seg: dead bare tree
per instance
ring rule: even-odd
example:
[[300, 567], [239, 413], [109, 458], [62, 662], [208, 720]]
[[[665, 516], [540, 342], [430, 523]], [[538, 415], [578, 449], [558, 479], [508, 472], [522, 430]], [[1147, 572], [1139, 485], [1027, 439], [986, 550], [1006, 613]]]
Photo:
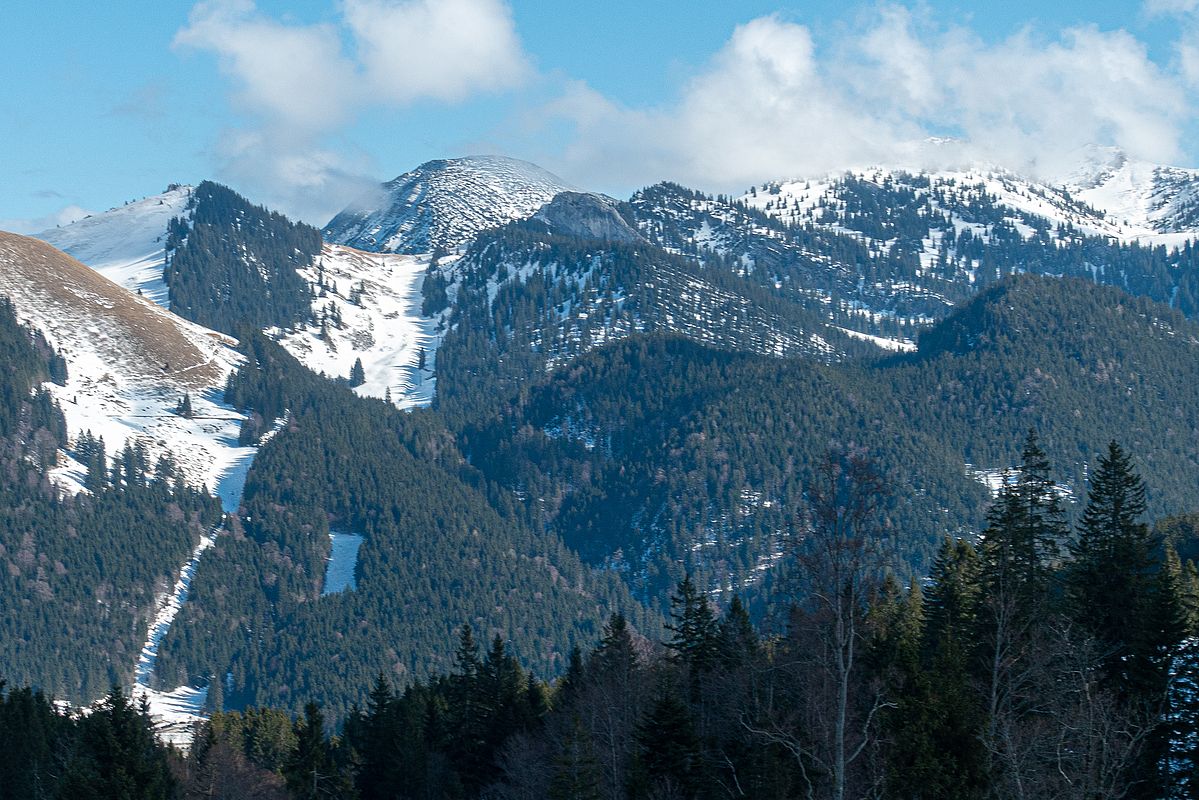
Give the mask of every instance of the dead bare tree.
[[876, 743], [875, 730], [878, 714], [887, 704], [880, 687], [866, 679], [862, 657], [869, 604], [879, 585], [885, 562], [881, 542], [884, 531], [882, 508], [890, 493], [889, 485], [872, 461], [862, 452], [829, 450], [820, 461], [807, 488], [807, 514], [791, 535], [798, 568], [791, 591], [793, 604], [786, 641], [775, 668], [782, 671], [791, 697], [778, 707], [790, 709], [786, 718], [744, 724], [748, 729], [794, 755], [810, 798], [826, 796], [835, 800], [870, 796], [878, 782], [866, 757]]
[[999, 800], [1122, 800], [1133, 790], [1129, 771], [1156, 724], [1160, 709], [1130, 707], [1104, 686], [1097, 666], [1101, 661], [1100, 645], [1060, 617], [1047, 623], [1042, 637], [1012, 672], [1012, 681], [1021, 686], [1023, 695], [1021, 704], [1000, 703], [986, 742], [993, 756], [992, 795]]

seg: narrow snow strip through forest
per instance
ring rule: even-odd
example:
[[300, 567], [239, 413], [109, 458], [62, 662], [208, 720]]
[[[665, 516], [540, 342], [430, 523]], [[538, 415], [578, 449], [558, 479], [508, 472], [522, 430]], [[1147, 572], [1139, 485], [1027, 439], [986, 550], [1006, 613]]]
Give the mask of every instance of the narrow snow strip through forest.
[[[133, 696], [146, 699], [160, 739], [183, 749], [190, 747], [196, 723], [206, 718], [207, 687], [180, 686], [170, 691], [152, 689], [160, 645], [187, 599], [191, 585], [203, 554], [214, 545], [223, 528], [217, 528], [202, 538], [183, 567], [171, 593], [159, 597], [157, 609], [136, 666]], [[259, 447], [229, 447], [225, 449], [229, 455], [218, 469], [215, 490], [225, 513], [235, 513], [240, 505], [250, 467]], [[266, 443], [282, 427], [283, 419], [264, 436], [259, 446]]]

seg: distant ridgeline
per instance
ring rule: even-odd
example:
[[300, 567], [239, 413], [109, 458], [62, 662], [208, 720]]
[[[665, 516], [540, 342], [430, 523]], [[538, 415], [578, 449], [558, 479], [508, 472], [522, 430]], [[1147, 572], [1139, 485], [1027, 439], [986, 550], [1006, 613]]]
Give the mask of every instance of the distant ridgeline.
[[[941, 537], [981, 531], [988, 492], [980, 478], [1017, 462], [1013, 443], [1034, 427], [1072, 496], [1081, 498], [1096, 452], [1114, 438], [1134, 449], [1149, 484], [1152, 515], [1193, 510], [1199, 474], [1199, 326], [1171, 308], [1084, 280], [1017, 276], [993, 285], [923, 335], [919, 353], [827, 364], [811, 359], [778, 359], [714, 349], [678, 337], [639, 335], [596, 349], [545, 376], [501, 392], [445, 356], [439, 382], [443, 404], [477, 409], [458, 425], [461, 446], [474, 467], [521, 499], [529, 525], [555, 531], [588, 562], [624, 574], [640, 599], [657, 598], [688, 569], [713, 590], [761, 592], [781, 559], [780, 535], [805, 523], [798, 513], [811, 466], [831, 443], [867, 451], [896, 483], [912, 489], [887, 507], [888, 545], [918, 574], [926, 574]], [[446, 336], [447, 357], [470, 337], [485, 342], [486, 334], [459, 332]], [[493, 342], [510, 328], [495, 327]]]
[[[265, 336], [241, 331], [248, 364], [230, 378], [225, 398], [237, 407], [255, 410], [244, 436], [252, 438], [288, 409], [285, 427], [260, 449], [248, 477], [240, 517], [200, 565], [188, 601], [163, 643], [158, 670], [167, 683], [213, 678], [209, 696], [214, 706], [239, 707], [269, 704], [297, 710], [305, 699], [318, 699], [339, 719], [364, 698], [373, 676], [382, 670], [400, 684], [450, 667], [454, 629], [465, 620], [487, 635], [503, 631], [520, 657], [546, 675], [563, 671], [572, 645], [593, 640], [610, 611], [622, 608], [639, 630], [656, 631], [661, 620], [639, 607], [616, 575], [590, 572], [555, 536], [527, 526], [513, 509], [511, 497], [467, 464], [436, 414], [428, 411], [400, 412], [385, 401], [360, 398], [344, 386], [318, 378]], [[330, 528], [363, 534], [354, 590], [321, 596]]]
[[167, 263], [164, 275], [169, 291], [172, 312], [211, 328], [232, 334], [243, 323], [258, 329], [292, 326], [310, 318], [313, 291], [296, 270], [310, 266], [322, 247], [319, 230], [254, 205], [224, 186], [206, 181], [196, 187], [190, 199], [191, 220], [171, 219], [166, 245]]
[[[629, 236], [622, 240], [589, 238], [562, 229], [567, 226], [532, 218], [482, 235], [452, 267], [457, 289], [451, 324], [438, 352], [438, 405], [453, 420], [488, 413], [494, 393], [509, 394], [547, 370], [602, 344], [643, 331], [673, 332], [728, 351], [831, 360], [877, 352], [877, 348], [828, 326], [822, 314], [762, 286], [760, 281], [721, 264], [705, 264], [655, 247], [621, 221]], [[424, 282], [428, 309], [436, 311], [445, 301], [444, 277], [437, 271]]]
[[[1072, 225], [1011, 208], [982, 187], [931, 176], [896, 173], [877, 181], [850, 174], [832, 183], [826, 195], [809, 207], [767, 185], [755, 193], [755, 204], [702, 194], [668, 182], [639, 191], [621, 208], [640, 231], [653, 243], [699, 260], [740, 271], [775, 294], [828, 315], [835, 324], [885, 336], [915, 336], [916, 331], [984, 287], [1014, 272], [1085, 277], [1169, 304], [1191, 317], [1199, 314], [1199, 248], [1188, 242], [1176, 251], [1087, 234]], [[1064, 195], [1063, 217], [1096, 216], [1098, 212]]]
[[56, 465], [57, 449], [67, 447], [66, 425], [58, 405], [39, 384], [46, 380], [65, 381], [65, 364], [38, 333], [19, 324], [6, 297], [0, 300], [0, 499], [0, 663], [9, 682], [35, 684], [50, 693], [75, 702], [91, 702], [115, 683], [128, 683], [146, 632], [146, 619], [153, 609], [156, 591], [169, 582], [202, 533], [220, 521], [219, 503], [208, 495], [186, 488], [170, 461], [149, 464], [145, 453], [129, 447], [109, 462], [102, 440], [81, 436], [72, 455], [88, 466], [87, 493], [64, 499], [47, 474]]

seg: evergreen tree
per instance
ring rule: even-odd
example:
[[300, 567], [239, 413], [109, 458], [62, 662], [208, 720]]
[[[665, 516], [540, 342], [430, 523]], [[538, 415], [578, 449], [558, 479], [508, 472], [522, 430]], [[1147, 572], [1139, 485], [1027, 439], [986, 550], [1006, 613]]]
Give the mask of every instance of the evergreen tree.
[[734, 670], [746, 664], [754, 662], [759, 654], [759, 640], [748, 613], [739, 596], [734, 596], [726, 613], [719, 623], [717, 649], [721, 664], [728, 670]]
[[668, 680], [659, 689], [658, 695], [645, 718], [637, 726], [638, 761], [632, 794], [636, 797], [652, 797], [654, 791], [677, 792], [676, 796], [683, 798], [695, 797], [704, 783], [700, 742], [690, 710]]
[[355, 778], [355, 784], [360, 800], [381, 800], [394, 796], [395, 789], [400, 783], [400, 776], [394, 772], [398, 765], [397, 750], [401, 747], [397, 703], [397, 699], [387, 679], [381, 672], [376, 679], [365, 714], [347, 724], [347, 732], [357, 755], [358, 766]]
[[302, 800], [316, 800], [333, 796], [339, 788], [339, 780], [332, 752], [324, 731], [324, 718], [319, 705], [310, 702], [305, 706], [303, 718], [295, 722], [294, 729], [296, 744], [284, 767], [284, 774], [289, 789], [295, 798]]
[[363, 366], [360, 358], [356, 358], [349, 375], [348, 384], [352, 387], [357, 387], [365, 383], [365, 375]]
[[1014, 476], [1006, 476], [997, 498], [991, 507], [981, 549], [982, 577], [986, 596], [1000, 595], [1014, 606], [1014, 612], [1025, 617], [1035, 614], [1040, 603], [1047, 599], [1051, 571], [1067, 532], [1065, 516], [1047, 458], [1039, 446], [1035, 431], [1029, 431], [1022, 452], [1022, 462]]
[[671, 622], [665, 627], [674, 635], [666, 644], [676, 661], [686, 666], [692, 702], [697, 702], [701, 678], [714, 667], [720, 654], [720, 634], [719, 625], [706, 596], [699, 591], [688, 573], [678, 585], [676, 594], [671, 596]]
[[1172, 599], [1160, 595], [1169, 588], [1161, 586], [1157, 576], [1154, 541], [1148, 526], [1140, 521], [1146, 510], [1145, 488], [1128, 455], [1113, 440], [1106, 454], [1100, 457], [1092, 479], [1076, 542], [1071, 549], [1073, 557], [1068, 576], [1069, 597], [1075, 615], [1096, 639], [1105, 645], [1104, 672], [1125, 697], [1154, 695], [1162, 687], [1167, 666], [1165, 657], [1180, 637], [1177, 620], [1160, 617], [1174, 615]]
[[599, 789], [601, 778], [599, 767], [594, 755], [592, 745], [580, 719], [575, 716], [570, 730], [562, 741], [560, 751], [554, 760], [553, 774], [549, 788], [549, 800], [600, 800], [601, 796]]
[[1113, 440], [1105, 455], [1101, 456], [1091, 482], [1068, 577], [1069, 598], [1074, 616], [1102, 647], [1101, 672], [1127, 713], [1140, 716], [1152, 728], [1129, 777], [1134, 786], [1133, 797], [1149, 798], [1163, 795], [1168, 777], [1159, 771], [1169, 747], [1168, 726], [1151, 724], [1166, 712], [1170, 666], [1185, 635], [1185, 616], [1176, 574], [1156, 556], [1157, 544], [1147, 525], [1140, 521], [1146, 510], [1145, 487], [1128, 454]]

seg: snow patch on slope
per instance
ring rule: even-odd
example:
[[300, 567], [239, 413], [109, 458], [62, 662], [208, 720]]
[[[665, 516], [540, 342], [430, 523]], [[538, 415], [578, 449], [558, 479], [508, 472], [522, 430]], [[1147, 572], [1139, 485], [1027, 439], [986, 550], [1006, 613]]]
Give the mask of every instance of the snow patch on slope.
[[[431, 404], [436, 385], [436, 352], [440, 339], [440, 317], [422, 317], [422, 284], [431, 260], [425, 256], [369, 253], [337, 245], [326, 245], [315, 264], [299, 273], [314, 286], [323, 282], [327, 288], [318, 291], [313, 303], [317, 324], [290, 331], [268, 330], [287, 350], [313, 371], [335, 377], [348, 377], [357, 358], [362, 360], [365, 382], [354, 389], [359, 395], [380, 398], [390, 397], [400, 409]], [[424, 369], [419, 367], [422, 349], [425, 355]]]
[[322, 592], [322, 596], [338, 593], [356, 588], [355, 572], [359, 549], [364, 539], [363, 535], [330, 531], [331, 547], [330, 554], [326, 562], [326, 568]]
[[916, 344], [907, 340], [900, 340], [876, 336], [839, 326], [831, 326], [852, 338], [869, 342], [884, 350], [899, 352], [914, 352], [917, 348]]

